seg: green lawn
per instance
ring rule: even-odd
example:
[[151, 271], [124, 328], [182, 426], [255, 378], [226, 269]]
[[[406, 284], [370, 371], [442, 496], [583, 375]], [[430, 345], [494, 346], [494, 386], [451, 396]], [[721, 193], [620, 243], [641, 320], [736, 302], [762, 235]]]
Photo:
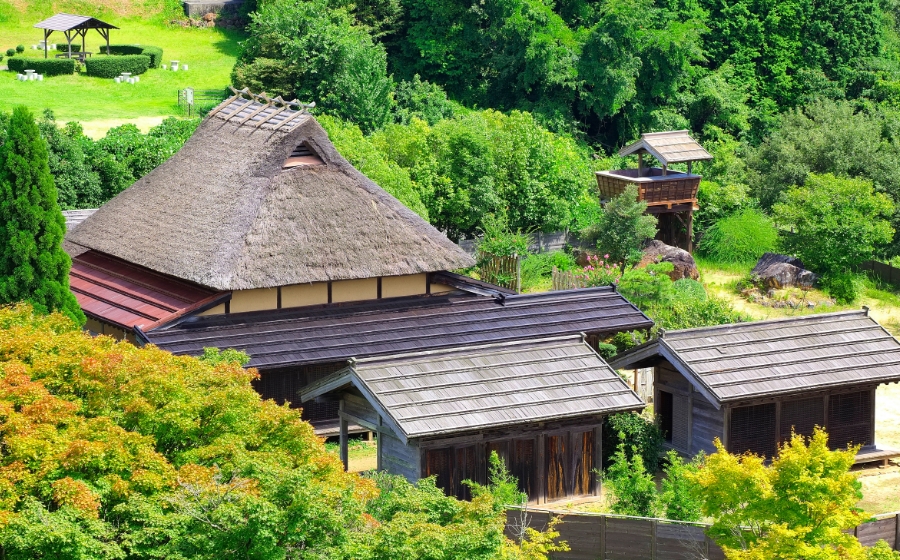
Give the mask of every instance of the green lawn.
[[[120, 28], [111, 32], [111, 44], [153, 44], [163, 49], [165, 63], [175, 59], [190, 66], [188, 72], [153, 69], [142, 75], [139, 84], [116, 84], [113, 80], [89, 77], [80, 74], [45, 78], [43, 82], [18, 82], [14, 72], [0, 71], [0, 111], [9, 111], [14, 105], [24, 104], [37, 113], [51, 108], [60, 122], [81, 121], [90, 129], [92, 121], [99, 121], [106, 127], [144, 117], [161, 117], [178, 114], [177, 91], [186, 87], [197, 89], [219, 89], [230, 85], [230, 74], [239, 50], [239, 42], [244, 36], [241, 32], [209, 28], [184, 28], [157, 23], [158, 18], [118, 18], [113, 15], [104, 20]], [[0, 22], [0, 53], [21, 43], [27, 47], [25, 53], [16, 56], [43, 57], [43, 52], [29, 48], [42, 39], [42, 31], [32, 28], [37, 16], [21, 16], [18, 21]], [[86, 49], [97, 54], [102, 40], [97, 32], [88, 32]], [[50, 41], [62, 42], [65, 38], [58, 31], [51, 36]], [[0, 66], [6, 66], [5, 57]]]

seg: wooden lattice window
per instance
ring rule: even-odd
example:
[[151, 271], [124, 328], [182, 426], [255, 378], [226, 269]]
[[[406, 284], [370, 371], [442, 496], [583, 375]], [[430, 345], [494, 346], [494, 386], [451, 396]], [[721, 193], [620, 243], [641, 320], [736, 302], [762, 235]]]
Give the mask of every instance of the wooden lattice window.
[[850, 445], [860, 445], [865, 446], [873, 444], [871, 440], [872, 426], [872, 401], [870, 390], [851, 393], [837, 394], [829, 396], [828, 419], [829, 442], [831, 449], [842, 449]]
[[780, 441], [789, 441], [793, 429], [794, 433], [808, 437], [812, 435], [816, 426], [824, 427], [825, 416], [824, 401], [822, 397], [804, 399], [790, 400], [782, 402], [780, 425]]
[[673, 419], [672, 426], [672, 435], [671, 442], [676, 449], [687, 450], [689, 445], [688, 438], [689, 406], [689, 400], [686, 396], [680, 395], [674, 395], [673, 399], [672, 414]]
[[731, 419], [729, 435], [729, 451], [736, 454], [750, 452], [770, 458], [775, 455], [777, 448], [776, 413], [776, 403], [769, 403], [751, 406], [738, 407], [731, 409]]

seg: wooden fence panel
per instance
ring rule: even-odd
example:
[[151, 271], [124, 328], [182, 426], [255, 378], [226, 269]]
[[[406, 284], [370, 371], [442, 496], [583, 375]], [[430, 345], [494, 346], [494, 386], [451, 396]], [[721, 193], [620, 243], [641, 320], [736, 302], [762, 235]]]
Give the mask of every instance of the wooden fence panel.
[[584, 279], [573, 271], [560, 271], [554, 266], [551, 271], [551, 290], [556, 291], [584, 288], [586, 285]]
[[680, 559], [689, 560], [706, 558], [708, 545], [704, 527], [658, 522], [656, 529], [656, 544], [655, 551], [657, 559]]
[[885, 540], [891, 548], [897, 549], [897, 545], [896, 541], [897, 531], [898, 516], [895, 515], [890, 517], [866, 523], [857, 527], [856, 531], [857, 537], [864, 546], [872, 546], [880, 540]]
[[652, 551], [654, 545], [653, 532], [655, 523], [653, 520], [606, 517], [606, 541], [604, 545], [605, 556], [606, 560], [626, 560], [649, 559], [655, 558]]
[[874, 276], [889, 284], [896, 286], [900, 285], [900, 269], [887, 264], [872, 260], [862, 262], [858, 267], [860, 271], [868, 271]]
[[479, 267], [479, 275], [481, 280], [513, 290], [517, 293], [521, 293], [521, 257], [517, 255], [512, 256], [493, 256]]

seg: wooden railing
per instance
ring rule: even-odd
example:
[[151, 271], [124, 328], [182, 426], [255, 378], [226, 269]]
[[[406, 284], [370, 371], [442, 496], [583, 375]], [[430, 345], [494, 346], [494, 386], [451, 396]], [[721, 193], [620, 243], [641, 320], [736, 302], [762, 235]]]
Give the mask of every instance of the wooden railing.
[[644, 175], [638, 177], [636, 169], [630, 169], [600, 172], [596, 173], [601, 198], [608, 200], [624, 192], [628, 185], [636, 185], [638, 190], [638, 199], [644, 201], [650, 206], [666, 206], [670, 208], [675, 205], [694, 204], [697, 200], [697, 194], [701, 176], [672, 171], [663, 176], [661, 169], [653, 168], [644, 171]]
[[[507, 511], [506, 535], [513, 539], [521, 538], [525, 526], [541, 530], [546, 528], [551, 515], [563, 517], [556, 527], [560, 534], [559, 540], [567, 543], [571, 551], [550, 554], [552, 560], [587, 559], [645, 560], [693, 559], [716, 560], [725, 558], [721, 548], [705, 534], [709, 524], [672, 521], [663, 519], [588, 513], [571, 513], [564, 511], [512, 508]], [[864, 546], [872, 546], [883, 539], [894, 550], [900, 550], [900, 511], [876, 516], [873, 520], [858, 526], [851, 531]]]

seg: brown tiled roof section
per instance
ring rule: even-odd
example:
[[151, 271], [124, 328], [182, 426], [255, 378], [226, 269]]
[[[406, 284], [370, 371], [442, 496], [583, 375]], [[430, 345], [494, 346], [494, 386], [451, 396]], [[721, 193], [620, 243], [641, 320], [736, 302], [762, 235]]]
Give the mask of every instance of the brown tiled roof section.
[[624, 156], [637, 153], [642, 150], [648, 152], [656, 158], [664, 165], [691, 161], [708, 160], [713, 158], [697, 141], [692, 138], [686, 130], [643, 134], [640, 140], [620, 150], [619, 155]]
[[70, 286], [84, 312], [90, 316], [125, 329], [131, 329], [136, 325], [146, 330], [154, 328], [222, 294], [181, 280], [162, 275], [149, 270], [94, 251], [88, 251], [73, 258], [70, 274]]
[[147, 334], [149, 341], [176, 354], [200, 355], [205, 347], [233, 348], [245, 351], [251, 356], [250, 366], [267, 369], [321, 363], [423, 350], [585, 333], [612, 333], [650, 328], [653, 323], [631, 303], [609, 287], [507, 296], [503, 299], [481, 296], [456, 297], [446, 296], [417, 297], [326, 307], [316, 310], [304, 309], [257, 312], [215, 317], [193, 317], [170, 328], [162, 328]]

